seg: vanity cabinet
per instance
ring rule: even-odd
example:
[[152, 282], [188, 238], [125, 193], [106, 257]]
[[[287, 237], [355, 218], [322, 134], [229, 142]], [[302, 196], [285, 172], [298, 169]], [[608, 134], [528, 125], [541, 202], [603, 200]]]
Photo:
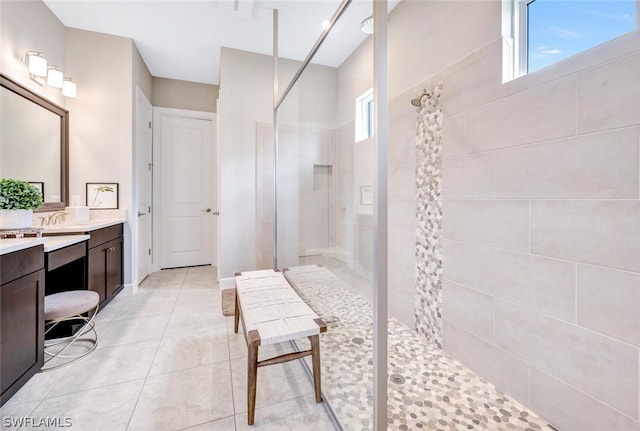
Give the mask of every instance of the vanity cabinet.
[[42, 244], [0, 256], [0, 384], [1, 390], [0, 405], [4, 403], [42, 367], [44, 362], [44, 299], [45, 289], [44, 252]]
[[100, 297], [100, 305], [101, 307], [107, 303], [123, 289], [123, 224], [116, 225], [96, 230], [90, 232], [91, 237], [88, 242], [88, 267], [87, 271], [88, 277], [88, 289], [97, 292]]

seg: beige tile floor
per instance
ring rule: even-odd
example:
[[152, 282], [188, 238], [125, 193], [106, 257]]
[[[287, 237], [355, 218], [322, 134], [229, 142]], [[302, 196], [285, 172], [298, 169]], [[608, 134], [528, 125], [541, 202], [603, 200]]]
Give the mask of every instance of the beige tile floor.
[[[233, 317], [222, 317], [219, 292], [212, 266], [160, 271], [151, 275], [143, 282], [135, 295], [123, 292], [102, 310], [95, 319], [100, 345], [93, 353], [74, 364], [51, 372], [36, 374], [0, 411], [0, 426], [4, 429], [69, 429], [74, 431], [121, 430], [144, 431], [178, 430], [219, 431], [254, 429], [259, 430], [335, 430], [322, 404], [315, 404], [312, 385], [299, 361], [259, 369], [258, 378], [256, 422], [252, 428], [247, 427], [246, 402], [246, 346], [243, 335], [233, 333]], [[15, 427], [13, 422], [22, 418], [37, 420], [44, 418], [70, 418], [72, 426], [68, 428], [42, 427]], [[291, 350], [290, 345], [277, 345], [262, 349], [261, 356]]]

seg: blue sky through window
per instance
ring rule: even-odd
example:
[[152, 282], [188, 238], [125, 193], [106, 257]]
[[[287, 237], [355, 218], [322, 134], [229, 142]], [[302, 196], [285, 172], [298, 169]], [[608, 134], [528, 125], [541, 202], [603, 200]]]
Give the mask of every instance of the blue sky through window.
[[635, 29], [635, 0], [536, 0], [528, 4], [528, 73], [632, 31]]

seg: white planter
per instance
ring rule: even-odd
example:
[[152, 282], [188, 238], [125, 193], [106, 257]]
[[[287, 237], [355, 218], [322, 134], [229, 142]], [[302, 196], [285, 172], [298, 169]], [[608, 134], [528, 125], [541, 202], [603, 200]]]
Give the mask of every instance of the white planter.
[[14, 210], [0, 210], [0, 229], [8, 230], [29, 228], [32, 224], [33, 210], [16, 209]]

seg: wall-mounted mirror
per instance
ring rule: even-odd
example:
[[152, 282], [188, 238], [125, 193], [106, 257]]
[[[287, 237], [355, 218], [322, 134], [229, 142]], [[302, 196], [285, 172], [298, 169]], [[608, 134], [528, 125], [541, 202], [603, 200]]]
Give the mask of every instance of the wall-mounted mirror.
[[0, 177], [17, 179], [27, 181], [42, 190], [44, 205], [35, 211], [49, 211], [64, 208], [68, 203], [68, 111], [32, 92], [5, 75], [0, 74]]

